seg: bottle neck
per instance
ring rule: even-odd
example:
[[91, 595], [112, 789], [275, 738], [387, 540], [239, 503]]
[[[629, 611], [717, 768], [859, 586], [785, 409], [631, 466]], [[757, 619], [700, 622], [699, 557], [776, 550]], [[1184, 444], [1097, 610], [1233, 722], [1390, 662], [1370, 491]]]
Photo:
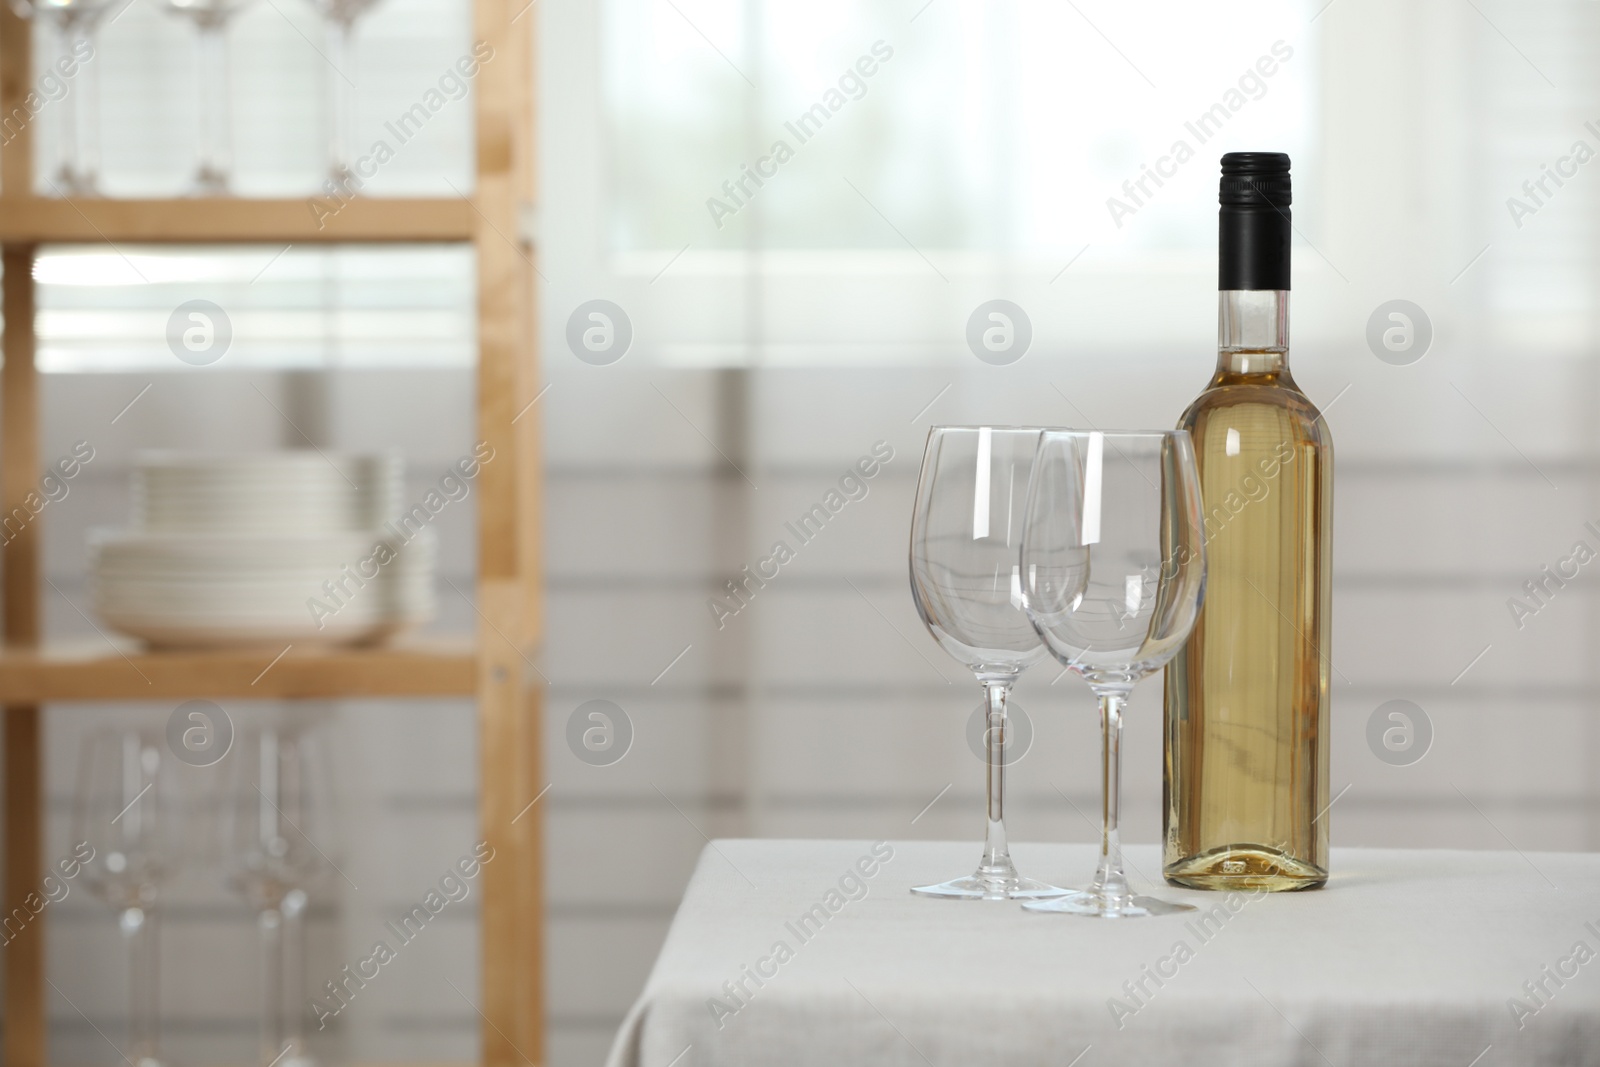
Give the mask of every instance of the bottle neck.
[[1288, 290], [1220, 290], [1219, 295], [1218, 372], [1233, 374], [1269, 374], [1286, 372], [1288, 368]]

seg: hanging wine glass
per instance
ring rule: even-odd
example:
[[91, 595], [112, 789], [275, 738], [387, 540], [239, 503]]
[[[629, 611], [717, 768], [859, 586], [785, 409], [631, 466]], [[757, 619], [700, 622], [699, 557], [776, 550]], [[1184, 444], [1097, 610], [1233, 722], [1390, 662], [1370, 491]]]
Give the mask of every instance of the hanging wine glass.
[[311, 890], [337, 869], [338, 837], [329, 771], [318, 736], [309, 730], [266, 728], [242, 735], [230, 760], [222, 836], [225, 882], [256, 909], [260, 952], [260, 1062], [263, 1067], [306, 1067], [313, 1063], [304, 1037], [304, 918]]
[[94, 852], [83, 868], [84, 885], [117, 912], [130, 966], [130, 1007], [127, 1043], [122, 1055], [132, 1067], [163, 1067], [158, 1048], [159, 933], [158, 908], [160, 890], [178, 864], [183, 836], [178, 824], [181, 806], [175, 796], [170, 771], [163, 773], [159, 740], [136, 731], [100, 730], [88, 735], [82, 743], [72, 830], [74, 843], [86, 843]]
[[15, 0], [19, 12], [48, 22], [54, 30], [57, 50], [56, 62], [68, 64], [76, 68], [71, 85], [54, 109], [58, 117], [56, 159], [47, 181], [63, 196], [93, 196], [99, 194], [99, 106], [97, 36], [100, 22], [116, 0]]
[[196, 170], [192, 182], [193, 194], [201, 196], [227, 195], [230, 191], [232, 163], [231, 83], [227, 28], [232, 18], [249, 0], [164, 0], [168, 9], [193, 20], [198, 31], [197, 44], [198, 129]]
[[356, 53], [354, 45], [355, 22], [378, 0], [312, 0], [313, 5], [327, 22], [328, 46], [326, 79], [328, 104], [326, 134], [329, 156], [329, 176], [335, 187], [348, 195], [356, 190], [352, 188], [356, 113]]

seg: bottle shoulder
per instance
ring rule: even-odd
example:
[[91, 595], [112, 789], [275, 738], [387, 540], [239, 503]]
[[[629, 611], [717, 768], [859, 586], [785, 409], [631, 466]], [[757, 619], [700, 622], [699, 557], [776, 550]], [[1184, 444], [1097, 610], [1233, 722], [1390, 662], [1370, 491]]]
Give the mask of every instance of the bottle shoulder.
[[1301, 443], [1332, 450], [1332, 435], [1322, 414], [1285, 371], [1275, 374], [1244, 375], [1216, 374], [1185, 411], [1178, 424], [1198, 439], [1222, 424], [1230, 424], [1242, 419], [1257, 424], [1268, 422], [1279, 424]]

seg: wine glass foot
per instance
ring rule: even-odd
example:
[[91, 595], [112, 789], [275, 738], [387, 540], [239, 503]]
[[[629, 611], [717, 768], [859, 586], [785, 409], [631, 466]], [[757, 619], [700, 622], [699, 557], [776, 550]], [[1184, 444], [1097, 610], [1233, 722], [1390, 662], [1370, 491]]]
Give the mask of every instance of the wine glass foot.
[[52, 180], [55, 189], [64, 197], [96, 197], [101, 195], [97, 176], [93, 173], [63, 167], [57, 170]]
[[1013, 874], [1007, 877], [988, 877], [973, 875], [933, 885], [914, 887], [910, 891], [916, 895], [947, 899], [990, 900], [1043, 900], [1059, 896], [1071, 891]]
[[196, 172], [191, 183], [190, 195], [196, 197], [231, 196], [231, 191], [228, 173], [214, 167], [202, 166]]
[[346, 196], [352, 195], [360, 190], [362, 182], [351, 168], [344, 164], [335, 164], [330, 167], [327, 178], [334, 188]]
[[1057, 913], [1111, 919], [1157, 916], [1197, 910], [1193, 905], [1168, 901], [1141, 895], [1115, 895], [1092, 890], [1072, 891], [1058, 897], [1022, 904], [1025, 910], [1044, 913]]

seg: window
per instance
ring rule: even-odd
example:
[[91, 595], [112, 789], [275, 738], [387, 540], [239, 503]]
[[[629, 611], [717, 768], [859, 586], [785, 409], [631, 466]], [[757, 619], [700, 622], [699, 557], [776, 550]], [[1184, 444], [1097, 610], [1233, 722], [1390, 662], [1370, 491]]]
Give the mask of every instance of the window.
[[[1231, 148], [1272, 146], [1293, 153], [1302, 176], [1314, 170], [1316, 47], [1310, 6], [1252, 1], [1218, 12], [1167, 0], [1135, 7], [1029, 1], [1001, 5], [962, 0], [866, 5], [841, 2], [799, 5], [753, 0], [608, 0], [594, 16], [547, 12], [557, 35], [593, 43], [545, 53], [547, 201], [580, 208], [543, 221], [553, 327], [586, 298], [614, 298], [630, 313], [642, 357], [680, 366], [922, 362], [960, 354], [965, 315], [982, 300], [1004, 295], [1028, 309], [1041, 347], [1085, 340], [1127, 344], [1127, 323], [1141, 322], [1140, 345], [1168, 340], [1159, 309], [1208, 291], [1213, 268], [1216, 158]], [[1152, 20], [1176, 30], [1154, 38], [1141, 29]], [[598, 129], [579, 118], [592, 102]], [[1052, 287], [1070, 263], [1070, 285]]]
[[218, 247], [56, 246], [42, 250], [36, 261], [38, 364], [44, 372], [192, 370], [168, 345], [169, 318], [187, 301], [204, 298], [219, 306], [227, 317], [233, 340], [215, 366], [219, 369], [356, 369], [366, 367], [473, 367], [475, 363], [474, 264], [470, 248], [429, 246], [379, 247], [369, 245], [331, 248]]

